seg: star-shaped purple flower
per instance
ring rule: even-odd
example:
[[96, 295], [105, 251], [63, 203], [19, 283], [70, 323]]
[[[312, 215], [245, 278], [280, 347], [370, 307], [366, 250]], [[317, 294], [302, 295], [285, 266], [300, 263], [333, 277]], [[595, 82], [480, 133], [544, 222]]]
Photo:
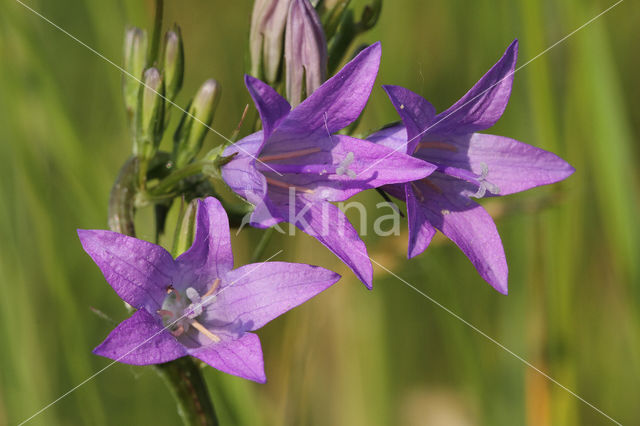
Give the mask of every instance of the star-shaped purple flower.
[[501, 293], [506, 294], [508, 270], [502, 243], [493, 220], [485, 210], [471, 199], [511, 194], [535, 187], [560, 181], [572, 174], [574, 170], [569, 164], [554, 154], [506, 137], [475, 133], [494, 125], [502, 115], [510, 97], [517, 54], [517, 39], [509, 46], [504, 55], [465, 96], [447, 110], [437, 115], [433, 106], [420, 96], [404, 88], [396, 86], [384, 86], [386, 91], [404, 123], [373, 134], [368, 139], [424, 160], [437, 166], [437, 171], [427, 178], [402, 185], [394, 185], [383, 188], [390, 194], [406, 201], [409, 231], [408, 257], [412, 258], [426, 250], [437, 228], [448, 237], [466, 254], [483, 278]]
[[[364, 244], [343, 213], [330, 202], [344, 201], [361, 191], [389, 184], [405, 182], [424, 178], [435, 170], [435, 166], [382, 145], [335, 133], [355, 121], [362, 111], [370, 95], [379, 67], [381, 52], [380, 44], [376, 43], [363, 51], [292, 111], [288, 102], [269, 86], [250, 76], [245, 76], [245, 82], [261, 117], [263, 130], [253, 134], [226, 149], [224, 155], [236, 154], [233, 160], [222, 168], [222, 176], [231, 189], [255, 206], [250, 223], [257, 227], [269, 227], [283, 221], [292, 223], [304, 232], [316, 238], [349, 266], [367, 287], [371, 288], [372, 266]], [[374, 170], [368, 167], [377, 162]]]
[[247, 265], [234, 269], [230, 240], [228, 219], [225, 211], [214, 197], [198, 203], [196, 233], [192, 247], [175, 260], [165, 249], [154, 244], [117, 233], [101, 230], [79, 230], [78, 234], [84, 249], [101, 269], [107, 281], [122, 299], [138, 310], [128, 319], [119, 324], [101, 344], [95, 348], [94, 353], [126, 364], [141, 365], [164, 363], [186, 355], [191, 355], [224, 372], [262, 383], [266, 381], [259, 337], [251, 332], [260, 328], [273, 319], [313, 297], [339, 280], [339, 275], [323, 268], [302, 264], [271, 262]]

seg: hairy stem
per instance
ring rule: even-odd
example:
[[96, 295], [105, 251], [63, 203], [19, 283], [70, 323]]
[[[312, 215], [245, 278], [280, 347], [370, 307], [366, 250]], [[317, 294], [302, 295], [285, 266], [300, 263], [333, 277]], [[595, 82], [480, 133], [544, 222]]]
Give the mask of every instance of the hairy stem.
[[216, 426], [219, 424], [216, 417], [214, 407], [211, 401], [206, 384], [200, 370], [192, 358], [184, 357], [171, 362], [154, 366], [159, 375], [164, 378], [167, 384], [171, 390], [178, 403], [178, 412], [186, 426]]

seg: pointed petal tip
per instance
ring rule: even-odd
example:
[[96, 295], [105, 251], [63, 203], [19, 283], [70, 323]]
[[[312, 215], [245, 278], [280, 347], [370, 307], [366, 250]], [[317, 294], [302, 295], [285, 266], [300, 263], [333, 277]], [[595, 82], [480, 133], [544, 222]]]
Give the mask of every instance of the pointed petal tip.
[[249, 74], [244, 74], [244, 81], [247, 86], [257, 81], [259, 81], [259, 79]]
[[361, 51], [356, 57], [357, 58], [361, 56], [368, 55], [370, 55], [377, 59], [379, 63], [381, 56], [381, 41], [376, 41], [378, 42], [374, 43]]
[[507, 48], [504, 55], [505, 56], [513, 55], [514, 59], [513, 58], [514, 63], [517, 59], [519, 51], [519, 43], [518, 39], [514, 39], [514, 40]]
[[500, 277], [495, 277], [495, 279], [486, 281], [498, 292], [503, 295], [508, 295], [508, 279], [506, 275], [505, 277], [499, 278]]

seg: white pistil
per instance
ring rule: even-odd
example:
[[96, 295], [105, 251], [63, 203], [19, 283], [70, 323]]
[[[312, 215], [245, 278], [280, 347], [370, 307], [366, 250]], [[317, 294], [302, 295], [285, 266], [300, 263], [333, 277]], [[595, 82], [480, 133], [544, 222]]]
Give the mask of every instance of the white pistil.
[[336, 170], [336, 174], [340, 176], [345, 175], [351, 178], [355, 178], [356, 174], [354, 171], [349, 169], [350, 165], [354, 162], [355, 156], [353, 152], [348, 152], [345, 158], [339, 165]]
[[321, 148], [316, 147], [285, 153], [269, 155], [262, 156], [258, 158], [261, 162], [266, 162], [282, 160], [290, 159], [299, 157], [310, 154], [316, 153], [321, 151]]
[[201, 324], [195, 320], [191, 320], [190, 324], [200, 332], [203, 334], [213, 342], [216, 343], [220, 341], [222, 339], [207, 329]]
[[269, 177], [265, 178], [269, 184], [278, 187], [286, 189], [293, 188], [297, 191], [308, 193], [312, 193], [315, 192], [311, 189], [303, 187], [290, 185], [286, 183], [277, 180]]
[[480, 183], [479, 187], [476, 193], [467, 195], [470, 197], [478, 198], [482, 198], [488, 193], [496, 195], [500, 193], [500, 189], [498, 186], [491, 183], [486, 180], [489, 172], [488, 167], [486, 163], [480, 163], [481, 170], [481, 174], [478, 179]]

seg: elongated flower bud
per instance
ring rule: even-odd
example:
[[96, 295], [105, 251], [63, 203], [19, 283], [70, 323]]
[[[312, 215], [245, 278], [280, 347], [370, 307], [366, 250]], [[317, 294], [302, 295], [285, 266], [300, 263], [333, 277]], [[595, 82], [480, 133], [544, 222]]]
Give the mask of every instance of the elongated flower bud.
[[252, 20], [250, 34], [250, 40], [251, 74], [256, 77], [263, 79], [272, 84], [277, 80], [283, 53], [282, 51], [283, 39], [288, 10], [291, 0], [255, 0], [252, 16]]
[[192, 245], [195, 233], [196, 221], [196, 215], [198, 203], [197, 198], [187, 204], [181, 214], [181, 219], [179, 222], [175, 232], [172, 252], [175, 257], [187, 251]]
[[139, 80], [142, 79], [144, 69], [147, 59], [148, 41], [146, 32], [136, 27], [128, 28], [125, 34], [124, 51], [124, 60], [123, 67], [126, 72], [123, 76], [123, 90], [125, 105], [130, 117], [134, 116], [138, 100], [138, 93], [140, 85]]
[[174, 161], [176, 166], [181, 167], [189, 163], [198, 153], [202, 147], [203, 141], [208, 131], [208, 127], [211, 123], [220, 97], [220, 85], [215, 79], [209, 79], [199, 89], [188, 110], [189, 114], [185, 114], [174, 136]]
[[145, 71], [143, 79], [144, 84], [140, 88], [138, 103], [136, 142], [134, 146], [134, 154], [146, 159], [152, 158], [162, 138], [164, 128], [165, 98], [164, 100], [165, 88], [163, 79], [158, 69], [154, 68], [150, 68]]
[[166, 34], [165, 38], [164, 59], [164, 72], [166, 88], [166, 97], [173, 101], [182, 87], [184, 72], [184, 51], [182, 38], [180, 29], [176, 24], [173, 29], [169, 30]]
[[287, 20], [285, 40], [286, 86], [287, 97], [292, 106], [295, 106], [312, 93], [326, 80], [327, 70], [327, 45], [324, 33], [319, 17], [309, 0], [293, 0], [290, 6]]

